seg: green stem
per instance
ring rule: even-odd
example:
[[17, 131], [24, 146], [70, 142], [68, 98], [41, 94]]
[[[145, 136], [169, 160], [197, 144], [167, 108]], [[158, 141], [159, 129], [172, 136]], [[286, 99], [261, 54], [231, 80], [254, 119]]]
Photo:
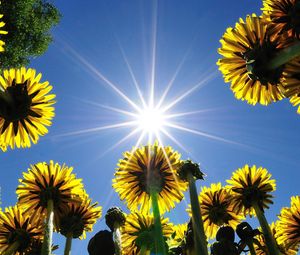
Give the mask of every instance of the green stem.
[[159, 255], [166, 255], [166, 254], [163, 235], [161, 221], [159, 209], [158, 200], [158, 193], [155, 191], [151, 191], [150, 194], [152, 202], [152, 206], [154, 221], [155, 240], [155, 247]]
[[44, 235], [43, 243], [42, 248], [41, 255], [51, 255], [51, 251], [53, 230], [53, 225], [54, 211], [54, 207], [53, 200], [51, 199], [49, 199], [47, 203], [47, 214], [46, 225]]
[[251, 255], [256, 255], [255, 248], [254, 250], [253, 240], [249, 241], [248, 240], [247, 245], [248, 247]]
[[195, 180], [192, 174], [188, 174], [187, 178], [189, 183], [189, 189], [191, 205], [192, 213], [192, 219], [193, 227], [194, 239], [196, 254], [201, 255], [208, 255], [206, 236], [204, 230], [203, 222], [200, 207], [200, 203], [198, 199], [197, 191], [195, 183]]
[[259, 221], [260, 225], [262, 229], [263, 234], [265, 238], [265, 242], [269, 252], [269, 254], [274, 255], [282, 255], [279, 251], [275, 240], [271, 232], [271, 230], [268, 223], [266, 218], [263, 212], [257, 204], [254, 204], [253, 206], [256, 213], [256, 215]]
[[113, 238], [114, 242], [115, 250], [115, 255], [119, 255], [123, 254], [121, 252], [121, 235], [120, 231], [119, 226], [114, 226]]
[[73, 233], [71, 232], [67, 234], [66, 239], [65, 247], [64, 251], [64, 255], [70, 255], [71, 253], [71, 247], [72, 245]]
[[269, 69], [275, 69], [284, 64], [288, 62], [298, 56], [300, 56], [300, 42], [298, 42], [288, 47], [281, 50], [277, 55], [277, 56], [270, 60], [269, 65]]
[[143, 245], [140, 250], [140, 255], [147, 255], [148, 251], [147, 246]]
[[7, 250], [2, 254], [4, 255], [12, 255], [16, 253], [20, 245], [21, 244], [17, 241], [15, 241], [15, 242], [11, 244]]

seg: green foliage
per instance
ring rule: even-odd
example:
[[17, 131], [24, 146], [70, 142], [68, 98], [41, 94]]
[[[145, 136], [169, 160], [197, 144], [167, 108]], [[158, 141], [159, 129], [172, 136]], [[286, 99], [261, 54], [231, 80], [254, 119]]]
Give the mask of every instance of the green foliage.
[[0, 7], [0, 14], [3, 14], [3, 21], [6, 23], [3, 30], [8, 31], [8, 34], [2, 36], [2, 40], [5, 41], [5, 51], [1, 53], [0, 60], [0, 69], [14, 68], [28, 65], [31, 57], [36, 57], [43, 54], [47, 49], [49, 44], [52, 40], [52, 37], [50, 33], [50, 29], [59, 22], [61, 16], [58, 10], [54, 5], [43, 0], [2, 0]]

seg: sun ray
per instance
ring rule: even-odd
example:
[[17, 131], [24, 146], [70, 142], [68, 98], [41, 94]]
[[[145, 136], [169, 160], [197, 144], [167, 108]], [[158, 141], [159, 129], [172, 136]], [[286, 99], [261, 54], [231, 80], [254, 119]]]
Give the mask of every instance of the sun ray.
[[156, 107], [159, 108], [160, 108], [164, 101], [169, 91], [173, 85], [177, 77], [177, 76], [186, 60], [186, 59], [189, 54], [190, 49], [185, 54], [183, 58], [180, 62], [176, 69], [174, 74], [171, 79], [168, 83], [166, 88], [163, 93]]
[[86, 68], [97, 77], [99, 81], [103, 81], [108, 85], [122, 98], [134, 108], [138, 111], [142, 110], [139, 108], [141, 107], [138, 107], [136, 103], [135, 103], [126, 95], [119, 89], [117, 85], [116, 85], [112, 82], [106, 77], [96, 68], [81, 55], [74, 50], [67, 42], [63, 41], [64, 42], [61, 42], [70, 53]]
[[[127, 135], [120, 140], [120, 141], [116, 143], [104, 152], [102, 153], [100, 157], [102, 157], [109, 152], [110, 152], [115, 149], [120, 145], [129, 139], [137, 133], [141, 131], [139, 128], [136, 128]], [[143, 132], [141, 132], [140, 137], [144, 134], [143, 133]], [[140, 138], [137, 140], [139, 141]]]
[[161, 130], [163, 134], [164, 134], [172, 141], [181, 149], [189, 155], [190, 155], [190, 153], [181, 143], [166, 130], [163, 127]]
[[202, 80], [184, 93], [180, 96], [178, 97], [169, 104], [168, 105], [164, 107], [162, 111], [165, 112], [174, 106], [185, 98], [192, 93], [197, 89], [204, 86], [205, 85], [214, 78], [217, 77], [218, 71], [214, 71], [208, 75]]
[[140, 87], [134, 74], [132, 68], [130, 64], [123, 48], [120, 43], [120, 41], [117, 36], [116, 39], [118, 43], [119, 47], [119, 48], [121, 52], [123, 58], [126, 64], [126, 65], [131, 77], [137, 91], [139, 97], [144, 108], [145, 106], [146, 108], [146, 102], [141, 91]]
[[126, 121], [128, 122], [124, 122], [116, 124], [104, 126], [93, 128], [87, 129], [61, 134], [54, 136], [55, 138], [60, 137], [64, 137], [80, 135], [87, 134], [104, 130], [114, 129], [119, 128], [125, 127], [132, 126], [136, 125], [138, 123], [135, 121]]
[[219, 109], [224, 109], [224, 107], [220, 108], [211, 108], [195, 111], [185, 112], [181, 112], [172, 114], [168, 114], [164, 115], [165, 119], [169, 119], [179, 117], [184, 117], [190, 115], [195, 115], [201, 113], [209, 112], [211, 111], [215, 111]]
[[219, 141], [231, 144], [238, 145], [243, 147], [247, 147], [248, 149], [248, 146], [236, 142], [217, 136], [204, 132], [197, 130], [192, 129], [181, 126], [177, 124], [171, 123], [167, 122], [169, 123], [166, 123], [167, 126], [183, 131], [194, 134], [208, 138]]
[[155, 82], [156, 62], [156, 56], [157, 38], [157, 29], [158, 11], [158, 1], [156, 0], [154, 2], [153, 21], [152, 30], [153, 38], [152, 42], [151, 69], [150, 88], [150, 99], [149, 106], [152, 107], [154, 106], [154, 96], [155, 90], [154, 86]]

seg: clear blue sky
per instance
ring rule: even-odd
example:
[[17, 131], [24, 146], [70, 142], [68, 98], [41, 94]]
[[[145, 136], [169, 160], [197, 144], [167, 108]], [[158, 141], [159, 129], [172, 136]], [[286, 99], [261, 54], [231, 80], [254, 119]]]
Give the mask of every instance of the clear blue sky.
[[[255, 13], [260, 15], [261, 1], [236, 0], [226, 1], [215, 0], [205, 1], [159, 0], [156, 10], [154, 1], [130, 0], [53, 1], [63, 15], [61, 22], [53, 31], [54, 40], [45, 55], [33, 60], [30, 66], [43, 74], [43, 78], [51, 83], [57, 96], [56, 115], [47, 135], [41, 138], [38, 144], [29, 149], [10, 150], [0, 154], [1, 168], [0, 177], [2, 208], [16, 203], [15, 190], [18, 184], [18, 180], [31, 164], [52, 159], [74, 167], [74, 171], [83, 181], [90, 196], [102, 206], [104, 215], [108, 208], [115, 205], [126, 209], [110, 185], [119, 158], [137, 142], [138, 134], [112, 150], [107, 151], [133, 130], [129, 128], [112, 129], [75, 135], [66, 134], [118, 123], [126, 120], [126, 116], [101, 107], [96, 104], [130, 110], [134, 109], [108, 85], [97, 77], [96, 72], [100, 72], [136, 103], [140, 104], [137, 92], [123, 57], [122, 50], [125, 55], [145, 96], [149, 95], [151, 77], [155, 21], [156, 20], [155, 80], [155, 100], [158, 100], [180, 64], [182, 64], [174, 83], [165, 100], [170, 102], [209, 76], [209, 80], [173, 107], [173, 112], [183, 112], [210, 109], [209, 111], [179, 118], [177, 122], [189, 128], [205, 132], [234, 142], [230, 143], [172, 129], [168, 131], [187, 149], [185, 151], [168, 138], [163, 138], [165, 144], [171, 145], [182, 154], [182, 158], [189, 158], [200, 163], [207, 176], [206, 181], [197, 184], [207, 186], [214, 182], [223, 182], [230, 178], [232, 171], [246, 164], [266, 167], [277, 181], [274, 204], [267, 212], [267, 218], [271, 221], [276, 219], [281, 207], [290, 205], [290, 196], [299, 195], [300, 137], [300, 116], [296, 114], [296, 109], [286, 100], [264, 107], [258, 105], [254, 107], [244, 102], [236, 100], [215, 64], [219, 56], [216, 49], [220, 47], [219, 41], [228, 26], [234, 26], [240, 17], [245, 18], [247, 14]], [[73, 255], [85, 254], [88, 241], [93, 234], [106, 227], [103, 218], [94, 226], [94, 233], [88, 234], [86, 240], [73, 242]], [[184, 201], [168, 215], [173, 223], [184, 223], [187, 219]], [[62, 246], [55, 254], [62, 254], [64, 245], [61, 238], [56, 235], [54, 240]]]

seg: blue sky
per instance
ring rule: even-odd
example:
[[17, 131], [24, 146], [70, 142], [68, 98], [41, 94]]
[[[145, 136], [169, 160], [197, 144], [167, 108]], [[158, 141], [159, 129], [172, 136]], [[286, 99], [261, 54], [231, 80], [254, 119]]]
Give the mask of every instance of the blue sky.
[[[266, 214], [270, 222], [274, 220], [282, 207], [290, 205], [290, 196], [299, 195], [299, 176], [300, 116], [296, 114], [296, 110], [286, 99], [266, 107], [258, 105], [254, 107], [244, 102], [236, 100], [215, 64], [219, 57], [217, 50], [220, 46], [219, 41], [228, 26], [233, 26], [238, 19], [252, 13], [260, 14], [261, 1], [232, 0], [228, 1], [192, 1], [170, 0], [150, 1], [134, 0], [84, 1], [75, 0], [70, 1], [52, 1], [60, 10], [63, 16], [59, 25], [53, 29], [54, 41], [44, 55], [33, 60], [29, 66], [43, 73], [43, 78], [51, 83], [57, 96], [56, 115], [47, 135], [40, 138], [40, 142], [29, 149], [9, 150], [5, 153], [0, 154], [1, 166], [0, 179], [2, 208], [16, 203], [15, 190], [18, 184], [18, 180], [31, 164], [52, 160], [72, 166], [78, 177], [83, 179], [87, 191], [93, 199], [103, 207], [103, 216], [110, 206], [120, 206], [128, 212], [111, 187], [111, 182], [117, 163], [123, 152], [132, 148], [138, 139], [138, 135], [109, 150], [130, 132], [132, 128], [111, 129], [74, 135], [72, 133], [127, 121], [127, 117], [104, 107], [115, 107], [133, 111], [132, 107], [113, 90], [109, 85], [99, 78], [99, 73], [107, 78], [139, 106], [140, 100], [124, 58], [125, 56], [145, 97], [149, 96], [151, 80], [154, 76], [155, 92], [153, 101], [158, 101], [168, 83], [178, 69], [174, 83], [166, 97], [166, 103], [170, 103], [200, 82], [204, 83], [172, 108], [172, 112], [204, 111], [200, 113], [178, 118], [177, 122], [191, 129], [207, 133], [220, 138], [214, 139], [174, 129], [167, 130], [186, 148], [182, 148], [163, 135], [164, 144], [172, 146], [181, 153], [183, 159], [188, 158], [200, 163], [207, 176], [206, 181], [197, 184], [207, 186], [214, 182], [223, 182], [230, 178], [232, 171], [247, 164], [262, 166], [268, 169], [277, 182], [274, 203]], [[94, 227], [94, 233], [88, 234], [86, 240], [73, 242], [73, 255], [86, 254], [87, 241], [98, 231], [107, 228], [102, 217]], [[168, 215], [173, 223], [182, 223], [188, 220], [185, 210], [186, 205], [183, 201]], [[63, 239], [56, 235], [54, 240], [62, 246], [56, 253], [63, 254]], [[255, 225], [257, 220], [250, 220]]]

